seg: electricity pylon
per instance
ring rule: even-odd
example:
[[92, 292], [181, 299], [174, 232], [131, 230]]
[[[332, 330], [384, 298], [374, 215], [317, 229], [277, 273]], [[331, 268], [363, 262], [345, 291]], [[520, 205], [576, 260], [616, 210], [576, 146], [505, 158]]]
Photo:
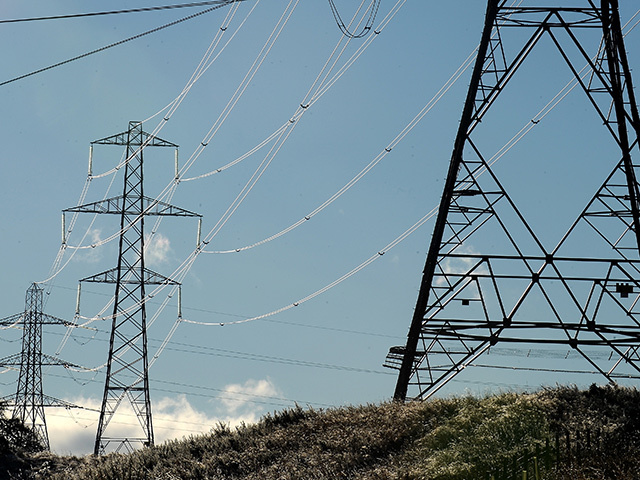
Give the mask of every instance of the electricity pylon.
[[[119, 253], [116, 267], [81, 280], [81, 282], [91, 282], [115, 284], [114, 304], [105, 385], [94, 450], [95, 455], [101, 454], [114, 445], [117, 452], [122, 448], [131, 451], [135, 443], [147, 446], [154, 445], [154, 438], [149, 390], [146, 306], [147, 297], [146, 287], [150, 285], [179, 285], [179, 283], [145, 267], [145, 218], [149, 216], [167, 216], [200, 217], [200, 215], [156, 200], [144, 195], [143, 150], [149, 147], [175, 147], [177, 156], [177, 145], [144, 132], [141, 122], [132, 121], [125, 132], [95, 141], [91, 144], [126, 146], [126, 158], [123, 195], [67, 209], [63, 212], [75, 212], [120, 215]], [[142, 436], [133, 437], [109, 436], [107, 429], [117, 410], [126, 397], [141, 426]]]
[[7, 326], [23, 327], [22, 346], [21, 354], [15, 354], [0, 360], [0, 366], [20, 366], [18, 382], [15, 396], [4, 398], [8, 405], [13, 407], [13, 417], [19, 419], [26, 425], [32, 428], [47, 451], [50, 447], [44, 408], [53, 407], [78, 408], [74, 405], [44, 394], [42, 380], [42, 366], [60, 366], [81, 368], [76, 365], [61, 360], [55, 357], [42, 353], [42, 341], [43, 325], [63, 325], [69, 327], [78, 326], [70, 322], [43, 313], [43, 289], [34, 282], [26, 292], [25, 311], [0, 320], [0, 325]]
[[[638, 308], [640, 285], [640, 230], [638, 174], [639, 164], [631, 159], [640, 137], [640, 120], [624, 43], [617, 0], [558, 0], [554, 2], [489, 0], [479, 49], [452, 154], [406, 345], [391, 348], [384, 366], [399, 369], [394, 399], [426, 399], [498, 343], [564, 345], [581, 355], [591, 367], [612, 382], [620, 378], [640, 378], [640, 312]], [[602, 123], [604, 139], [613, 139], [616, 157], [598, 159], [611, 165], [609, 174], [582, 211], [552, 246], [546, 245], [509, 194], [497, 168], [483, 149], [482, 134], [494, 119], [486, 115], [542, 38], [550, 39]], [[611, 353], [609, 361], [589, 353], [584, 346], [603, 347]], [[594, 40], [594, 51], [589, 53], [587, 37]], [[580, 128], [580, 119], [572, 119], [571, 128]]]

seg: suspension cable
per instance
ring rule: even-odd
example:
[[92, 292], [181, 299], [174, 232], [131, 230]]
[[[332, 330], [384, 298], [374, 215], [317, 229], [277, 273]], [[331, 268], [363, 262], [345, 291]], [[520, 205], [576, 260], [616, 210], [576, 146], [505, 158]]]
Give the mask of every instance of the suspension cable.
[[348, 27], [345, 25], [333, 0], [329, 0], [329, 4], [336, 23], [343, 35], [352, 39], [358, 39], [364, 37], [370, 32], [374, 22], [380, 5], [381, 0], [372, 0], [368, 10], [369, 14], [366, 22], [362, 29], [359, 33], [351, 33]]
[[121, 45], [167, 28], [184, 22], [218, 9], [231, 3], [243, 0], [228, 0], [223, 4], [214, 6], [197, 13], [187, 16], [177, 20], [141, 33], [85, 53], [71, 58], [13, 78], [0, 83], [0, 87], [35, 75], [70, 63], [87, 57], [104, 51], [111, 48]]

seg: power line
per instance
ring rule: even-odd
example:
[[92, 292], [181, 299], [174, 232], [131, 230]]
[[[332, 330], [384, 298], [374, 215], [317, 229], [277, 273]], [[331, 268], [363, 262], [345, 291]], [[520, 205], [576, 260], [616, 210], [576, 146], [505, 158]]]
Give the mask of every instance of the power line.
[[[213, 59], [211, 57], [225, 33], [240, 5], [239, 1], [234, 3], [227, 13], [215, 36], [194, 72], [185, 86], [178, 96], [166, 106], [147, 120], [151, 120], [160, 113], [169, 109], [163, 119], [165, 123], [160, 125], [154, 130], [153, 135], [158, 134], [169, 119], [177, 110], [193, 86], [226, 48], [258, 4], [260, 0], [256, 0], [248, 15]], [[90, 170], [85, 182], [80, 198], [76, 205], [84, 204], [92, 180], [110, 175], [112, 177], [104, 195], [103, 200], [107, 198], [116, 177], [113, 173], [126, 164], [125, 154], [116, 167], [105, 173], [94, 175]], [[77, 251], [73, 246], [74, 251], [64, 264], [62, 264], [64, 252], [69, 247], [68, 243], [62, 243], [47, 279], [37, 283], [48, 283], [56, 277], [69, 263]], [[63, 233], [67, 239], [73, 230], [78, 214], [74, 214], [68, 229]], [[89, 226], [78, 245], [82, 245], [90, 230], [96, 217], [96, 215]], [[59, 348], [64, 348], [64, 340]], [[52, 284], [48, 285], [49, 292]], [[90, 152], [90, 163], [91, 161], [91, 150]], [[156, 223], [155, 232], [158, 226]], [[106, 243], [101, 241], [100, 244]]]
[[[202, 423], [185, 421], [180, 421], [179, 423], [175, 423], [170, 426], [159, 425], [154, 428], [164, 430], [170, 430], [200, 434], [206, 434], [202, 430], [198, 430], [178, 427], [178, 425], [202, 425]], [[90, 422], [87, 426], [95, 424], [96, 420], [84, 417], [76, 417], [70, 414], [69, 415], [76, 424], [80, 423], [77, 418], [85, 422]], [[126, 426], [137, 426], [138, 423], [115, 420], [111, 423]], [[161, 416], [157, 419], [166, 421], [175, 420], [173, 417], [163, 417]], [[60, 417], [65, 417], [65, 415], [50, 413], [49, 416]], [[135, 415], [129, 414], [124, 413], [123, 416], [132, 417]], [[92, 409], [84, 409], [90, 411], [95, 411]]]
[[[187, 353], [232, 358], [256, 361], [268, 363], [275, 363], [296, 366], [301, 366], [313, 368], [319, 368], [335, 370], [386, 375], [393, 374], [380, 370], [374, 370], [357, 367], [316, 362], [251, 353], [234, 350], [224, 349], [179, 342], [171, 342], [170, 346], [164, 347], [168, 350], [183, 353]], [[148, 338], [149, 343], [161, 342], [157, 339]], [[95, 338], [99, 341], [106, 342], [106, 339]], [[61, 335], [63, 334], [50, 333], [56, 335]]]
[[[274, 319], [272, 318], [267, 318], [263, 320], [266, 322], [304, 328], [314, 329], [359, 335], [388, 338], [395, 338], [397, 339], [404, 338], [403, 336], [380, 333], [369, 331], [363, 331], [325, 326], [326, 325], [304, 324]], [[246, 319], [249, 316], [240, 314], [183, 306], [181, 310], [186, 311], [202, 312], [201, 313]], [[112, 297], [112, 295], [107, 293], [85, 290], [83, 290], [83, 295], [90, 294], [108, 297]], [[56, 288], [75, 291], [77, 289], [60, 285], [53, 285]], [[147, 301], [146, 305], [162, 305], [162, 302]], [[5, 340], [1, 338], [0, 340]]]
[[0, 24], [17, 23], [21, 23], [46, 20], [52, 20], [67, 19], [102, 16], [122, 14], [137, 13], [186, 8], [190, 8], [214, 5], [220, 5], [222, 6], [234, 1], [240, 2], [245, 0], [208, 0], [210, 1], [192, 2], [193, 3], [166, 5], [120, 10], [82, 13], [48, 16], [11, 19], [0, 20]]
[[[602, 372], [593, 370], [575, 370], [559, 369], [539, 367], [529, 367], [507, 366], [501, 365], [479, 364], [472, 363], [468, 366], [473, 367], [491, 369], [509, 370], [516, 371], [523, 371], [543, 373], [558, 373], [569, 374], [602, 375]], [[638, 379], [640, 376], [636, 375], [615, 374], [611, 377], [620, 378]]]
[[[303, 111], [312, 103], [316, 101], [321, 95], [343, 75], [347, 68], [357, 60], [364, 50], [363, 46], [361, 46], [359, 50], [350, 58], [346, 65], [342, 66], [337, 74], [331, 79], [327, 85], [321, 85], [308, 104], [303, 106]], [[190, 257], [173, 273], [176, 274], [180, 274], [181, 278], [183, 278], [191, 267], [196, 258], [203, 251], [200, 247], [194, 251]], [[401, 7], [407, 0], [399, 0], [396, 4], [385, 18], [380, 24], [376, 32], [376, 33], [380, 33], [382, 30], [391, 20], [396, 14]], [[207, 236], [216, 236], [215, 227]], [[175, 327], [169, 334], [167, 338], [165, 343], [168, 341], [175, 330]], [[161, 352], [164, 347], [164, 342], [163, 345], [158, 352], [154, 358], [154, 361]], [[371, 40], [377, 37], [370, 37], [364, 45], [370, 44]], [[206, 238], [202, 243], [203, 245], [207, 243], [210, 238]], [[97, 317], [92, 318], [82, 317], [92, 321]], [[233, 323], [244, 323], [245, 320], [241, 322], [230, 322]], [[157, 293], [154, 290], [154, 294], [148, 296], [151, 297]], [[264, 317], [272, 315], [272, 314], [261, 316]], [[314, 87], [309, 91], [309, 95], [310, 94]], [[323, 293], [321, 292], [316, 292], [316, 294]], [[305, 299], [305, 301], [311, 298], [310, 297]], [[281, 148], [281, 144], [277, 149]], [[102, 315], [102, 311], [98, 316]], [[159, 292], [159, 289], [155, 290]], [[255, 319], [249, 319], [254, 321]], [[193, 323], [198, 323], [196, 322], [190, 322]], [[336, 45], [336, 50], [338, 47]], [[327, 72], [327, 76], [329, 75]], [[165, 117], [165, 121], [167, 120]]]
[[0, 83], [0, 87], [35, 75], [70, 63], [104, 51], [113, 47], [121, 45], [167, 28], [195, 18], [237, 1], [244, 1], [242, 0], [224, 0], [225, 3], [219, 4], [199, 12], [168, 23], [161, 26], [110, 44], [94, 50], [48, 66], [13, 78]]
[[[333, 282], [305, 297], [293, 303], [289, 304], [267, 313], [250, 318], [226, 323], [216, 322], [201, 322], [184, 318], [184, 322], [207, 326], [218, 326], [240, 324], [268, 318], [300, 305], [327, 291], [351, 277], [372, 263], [402, 241], [430, 219], [437, 213], [437, 206], [402, 234], [381, 250]], [[489, 161], [489, 167], [499, 160], [523, 138], [532, 129], [558, 105], [579, 83], [576, 79], [572, 79], [554, 98], [543, 107], [534, 118], [536, 121], [530, 121], [499, 150]], [[372, 162], [337, 193], [310, 214], [280, 232], [252, 245], [233, 250], [216, 252], [200, 250], [204, 253], [227, 253], [244, 250], [260, 245], [287, 233], [324, 208], [324, 206], [333, 201], [334, 197], [351, 185], [377, 163], [382, 157], [377, 157]], [[430, 110], [431, 100], [425, 107], [392, 143], [400, 141], [415, 125], [415, 121], [421, 119]], [[472, 53], [434, 98], [438, 97], [443, 90], [447, 91], [452, 84], [445, 88], [452, 78], [458, 79], [461, 74], [469, 65], [474, 56]], [[588, 66], [579, 71], [580, 78], [584, 78], [588, 73]], [[633, 30], [640, 22], [631, 27], [624, 35], [625, 36]], [[390, 150], [388, 146], [385, 150], [388, 154]], [[638, 16], [639, 10], [633, 17]]]
[[[276, 363], [295, 366], [303, 366], [307, 367], [346, 371], [362, 373], [367, 373], [383, 375], [388, 375], [386, 371], [368, 369], [355, 367], [292, 359], [252, 353], [248, 353], [232, 350], [222, 349], [202, 346], [196, 347], [205, 351], [198, 351], [175, 347], [165, 347], [169, 350], [178, 352], [227, 357], [272, 363]], [[174, 342], [173, 345], [181, 346], [182, 344]]]

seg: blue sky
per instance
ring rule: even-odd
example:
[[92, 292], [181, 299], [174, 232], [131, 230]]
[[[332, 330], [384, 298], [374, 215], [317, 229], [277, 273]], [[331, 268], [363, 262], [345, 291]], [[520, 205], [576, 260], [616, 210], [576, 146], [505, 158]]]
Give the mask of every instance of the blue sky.
[[[211, 140], [208, 135], [257, 57], [290, 2], [248, 0], [240, 5], [215, 52], [221, 53], [193, 86], [167, 122], [154, 115], [180, 95], [230, 11], [227, 7], [75, 62], [0, 87], [0, 108], [3, 113], [1, 197], [4, 208], [0, 239], [3, 274], [0, 278], [1, 317], [22, 311], [27, 286], [47, 279], [60, 248], [60, 212], [77, 204], [86, 181], [89, 142], [126, 130], [129, 120], [145, 120], [144, 129], [179, 145], [182, 166], [206, 139], [210, 140], [184, 177], [195, 177], [215, 170], [244, 155], [295, 117], [295, 127], [251, 191], [206, 247], [208, 251], [236, 250], [268, 238], [314, 211], [393, 143], [395, 147], [345, 194], [291, 232], [254, 248], [226, 254], [200, 254], [182, 279], [182, 315], [192, 321], [226, 326], [181, 323], [150, 371], [156, 437], [160, 440], [209, 429], [217, 421], [255, 420], [263, 413], [295, 404], [324, 407], [382, 401], [392, 397], [396, 372], [381, 368], [389, 346], [404, 344], [433, 225], [431, 220], [359, 272], [323, 294], [273, 316], [236, 324], [289, 306], [327, 286], [381, 250], [437, 206], [471, 70], [467, 70], [434, 107], [396, 146], [394, 139], [429, 102], [476, 48], [483, 24], [484, 1], [406, 1], [379, 34], [345, 43], [325, 1], [299, 3], [239, 99]], [[553, 239], [575, 217], [611, 167], [595, 160], [607, 147], [595, 116], [577, 89], [511, 151], [512, 161], [499, 164], [507, 184], [543, 237]], [[0, 25], [2, 82], [140, 33], [195, 12], [195, 9]], [[490, 117], [499, 133], [486, 138], [486, 149], [497, 151], [570, 80], [570, 73], [545, 41], [525, 65]], [[212, 230], [268, 154], [273, 142], [237, 164], [217, 174], [180, 183], [170, 203], [203, 214], [203, 234]], [[64, 253], [62, 270], [46, 284], [46, 314], [73, 320], [78, 280], [115, 266], [117, 241]], [[65, 327], [47, 327], [43, 350], [53, 355], [66, 339], [59, 357], [86, 367], [98, 367], [107, 360], [108, 321], [94, 321], [91, 330], [74, 330], [67, 340]], [[194, 250], [197, 224], [193, 219], [168, 218], [161, 223], [148, 259], [152, 269], [170, 276]], [[557, 377], [481, 369], [458, 377], [443, 393], [535, 388], [560, 382], [592, 383], [599, 377]], [[85, 453], [92, 449], [96, 423], [92, 411], [47, 410], [52, 447], [59, 452]], [[45, 393], [92, 408], [99, 407], [105, 371], [73, 372], [57, 367], [44, 370]], [[0, 18], [9, 19], [103, 10], [100, 2], [62, 0], [2, 1]], [[299, 107], [337, 45], [347, 45], [334, 73], [363, 45], [369, 45], [348, 70], [300, 116]], [[174, 177], [173, 151], [151, 148], [145, 152], [146, 193], [157, 196]], [[118, 232], [116, 218], [80, 216], [67, 242], [87, 247]], [[148, 330], [153, 355], [176, 323], [177, 305], [175, 295]], [[113, 289], [105, 285], [83, 286], [81, 315], [92, 317], [108, 302]], [[91, 180], [85, 202], [120, 194], [122, 177], [109, 175]], [[112, 170], [124, 152], [117, 146], [95, 146], [93, 157], [93, 175]], [[1, 331], [0, 357], [19, 351], [20, 330]], [[539, 365], [579, 365], [559, 352], [533, 351]], [[497, 350], [492, 362], [527, 365], [523, 351]], [[632, 68], [640, 63], [637, 28], [626, 39]], [[16, 371], [0, 375], [0, 394], [15, 392]], [[154, 1], [110, 1], [109, 9], [153, 6]], [[397, 2], [382, 0], [375, 26], [380, 24]], [[335, 2], [350, 19], [360, 2], [342, 0]], [[628, 3], [622, 7], [623, 23], [637, 12]], [[153, 315], [167, 292], [150, 302]], [[122, 415], [122, 429], [135, 419]]]

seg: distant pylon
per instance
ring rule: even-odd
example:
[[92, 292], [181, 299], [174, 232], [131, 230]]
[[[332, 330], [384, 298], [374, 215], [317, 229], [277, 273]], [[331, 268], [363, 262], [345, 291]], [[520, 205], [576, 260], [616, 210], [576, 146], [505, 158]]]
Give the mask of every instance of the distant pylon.
[[[465, 369], [473, 367], [475, 360], [497, 343], [552, 345], [563, 345], [579, 354], [591, 367], [612, 382], [622, 378], [640, 378], [640, 232], [638, 162], [632, 162], [632, 150], [638, 147], [640, 120], [624, 43], [617, 0], [558, 0], [554, 2], [489, 0], [479, 49], [454, 147], [406, 345], [390, 348], [385, 366], [399, 369], [394, 399], [426, 399]], [[483, 150], [482, 135], [493, 123], [486, 115], [541, 38], [549, 38], [584, 93], [616, 149], [615, 158], [599, 158], [600, 165], [607, 161], [612, 171], [568, 230], [559, 232], [556, 245], [546, 246], [509, 194], [497, 167]], [[611, 357], [593, 356], [584, 347], [606, 347]], [[580, 129], [580, 119], [575, 118], [566, 127]], [[590, 41], [595, 50], [588, 54]]]
[[20, 366], [19, 377], [15, 396], [2, 398], [13, 408], [13, 417], [22, 420], [24, 424], [32, 428], [45, 448], [49, 450], [50, 446], [45, 416], [44, 407], [54, 407], [77, 408], [75, 405], [44, 394], [42, 382], [42, 366], [60, 366], [81, 368], [76, 365], [42, 353], [42, 341], [43, 325], [64, 325], [70, 327], [76, 327], [73, 323], [43, 313], [43, 289], [34, 283], [27, 289], [24, 312], [0, 320], [0, 325], [7, 326], [21, 326], [23, 330], [21, 353], [10, 356], [0, 360], [0, 366]]
[[[95, 455], [104, 453], [113, 447], [116, 452], [123, 448], [129, 451], [137, 444], [147, 446], [154, 445], [154, 437], [149, 389], [146, 308], [146, 286], [151, 285], [180, 285], [176, 281], [152, 271], [145, 266], [145, 239], [144, 222], [146, 216], [169, 216], [200, 217], [200, 215], [156, 200], [144, 195], [143, 152], [146, 147], [175, 147], [177, 163], [177, 145], [144, 132], [141, 122], [131, 121], [127, 131], [92, 142], [92, 146], [97, 144], [126, 146], [126, 158], [123, 195], [67, 209], [63, 212], [114, 214], [120, 216], [120, 229], [118, 262], [116, 267], [81, 280], [80, 282], [115, 283], [114, 304], [105, 385], [94, 450]], [[125, 397], [133, 409], [141, 426], [141, 436], [133, 437], [109, 436], [106, 430]]]

